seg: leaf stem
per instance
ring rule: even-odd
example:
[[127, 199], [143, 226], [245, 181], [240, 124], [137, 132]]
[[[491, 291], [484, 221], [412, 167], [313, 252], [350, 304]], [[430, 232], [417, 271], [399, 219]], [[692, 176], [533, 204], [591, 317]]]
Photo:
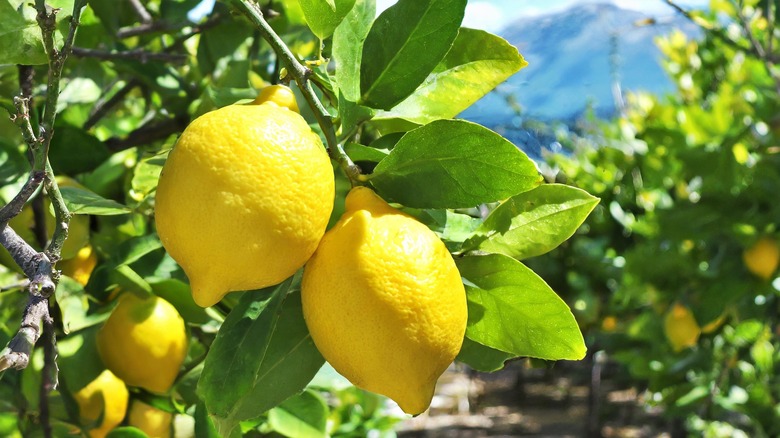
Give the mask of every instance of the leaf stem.
[[331, 114], [326, 110], [314, 91], [309, 78], [312, 74], [311, 70], [299, 62], [295, 56], [267, 22], [260, 6], [251, 0], [232, 0], [235, 6], [255, 24], [259, 32], [273, 49], [284, 64], [289, 74], [293, 77], [314, 114], [327, 142], [329, 155], [341, 168], [354, 185], [362, 181], [359, 167], [353, 163], [337, 140]]

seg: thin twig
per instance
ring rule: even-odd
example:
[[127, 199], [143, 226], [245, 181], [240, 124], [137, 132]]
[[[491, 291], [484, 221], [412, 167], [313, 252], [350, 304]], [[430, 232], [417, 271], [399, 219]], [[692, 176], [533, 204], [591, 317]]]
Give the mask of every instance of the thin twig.
[[33, 168], [27, 182], [11, 207], [5, 206], [2, 210], [2, 217], [7, 217], [11, 212], [20, 211], [29, 194], [43, 182], [54, 207], [57, 221], [53, 242], [45, 253], [36, 251], [4, 222], [0, 222], [0, 245], [5, 247], [30, 281], [27, 287], [29, 298], [23, 316], [21, 327], [5, 349], [0, 352], [0, 371], [10, 368], [22, 369], [26, 367], [33, 347], [41, 335], [41, 321], [50, 322], [48, 299], [54, 292], [57, 278], [53, 274], [53, 264], [59, 257], [62, 244], [67, 236], [67, 227], [70, 216], [57, 186], [48, 158], [48, 149], [53, 133], [62, 69], [72, 46], [81, 13], [86, 4], [86, 0], [75, 0], [69, 28], [61, 50], [57, 50], [54, 45], [54, 34], [56, 26], [56, 15], [59, 10], [48, 7], [43, 0], [35, 0], [38, 24], [41, 29], [45, 48], [49, 61], [46, 103], [44, 114], [37, 133], [33, 131], [29, 118], [29, 96], [16, 99], [17, 113], [13, 120], [19, 126], [33, 156]]
[[48, 438], [52, 437], [52, 429], [50, 421], [49, 399], [48, 394], [58, 386], [58, 373], [56, 336], [54, 322], [51, 316], [51, 308], [42, 318], [43, 330], [42, 329], [44, 357], [44, 363], [41, 375], [41, 382], [39, 390], [39, 409], [40, 421], [42, 425], [44, 437]]
[[123, 100], [126, 95], [136, 87], [140, 85], [140, 81], [134, 77], [109, 98], [106, 100], [99, 99], [93, 107], [88, 119], [83, 125], [83, 129], [88, 130], [97, 124], [98, 121], [104, 117], [112, 108]]
[[30, 283], [29, 279], [25, 279], [16, 284], [8, 285], [1, 287], [0, 288], [0, 293], [8, 292], [11, 291], [15, 290], [26, 289], [29, 285]]
[[173, 24], [160, 20], [129, 27], [125, 27], [118, 29], [116, 35], [118, 39], [123, 39], [146, 34], [179, 30], [192, 24], [188, 22]]
[[143, 125], [130, 133], [124, 138], [115, 137], [107, 139], [104, 143], [111, 151], [118, 151], [164, 139], [172, 135], [183, 131], [189, 122], [189, 117], [186, 115], [178, 115], [178, 116], [160, 121], [153, 121]]
[[139, 0], [128, 0], [129, 4], [130, 4], [134, 11], [138, 16], [142, 23], [148, 23], [152, 21], [151, 15], [148, 11]]
[[[754, 52], [758, 55], [758, 59], [761, 60], [770, 77], [772, 78], [775, 83], [777, 93], [780, 94], [780, 76], [776, 71], [773, 63], [768, 55], [771, 53], [766, 51], [764, 46], [759, 42], [752, 29], [750, 24], [744, 14], [743, 2], [739, 0], [737, 7], [737, 19], [739, 23], [744, 30], [746, 36]], [[774, 38], [770, 33], [769, 39], [770, 41]]]
[[759, 56], [752, 47], [742, 45], [728, 37], [726, 33], [723, 29], [716, 27], [704, 27], [698, 18], [693, 15], [687, 10], [672, 0], [664, 0], [666, 4], [674, 9], [694, 24], [727, 44], [740, 51], [743, 51], [751, 54], [755, 57]]
[[94, 58], [104, 60], [137, 60], [144, 64], [150, 61], [161, 61], [178, 63], [186, 61], [188, 55], [177, 53], [164, 53], [152, 52], [141, 49], [136, 49], [124, 51], [113, 51], [76, 47], [72, 47], [72, 55], [81, 58]]
[[309, 80], [312, 71], [300, 63], [295, 56], [267, 22], [264, 17], [263, 11], [259, 5], [249, 0], [233, 0], [234, 5], [255, 24], [258, 31], [269, 44], [284, 64], [289, 74], [293, 77], [312, 110], [322, 131], [325, 136], [330, 157], [336, 161], [354, 185], [358, 182], [364, 180], [359, 167], [354, 164], [346, 154], [336, 138], [332, 117], [324, 107], [314, 91]]

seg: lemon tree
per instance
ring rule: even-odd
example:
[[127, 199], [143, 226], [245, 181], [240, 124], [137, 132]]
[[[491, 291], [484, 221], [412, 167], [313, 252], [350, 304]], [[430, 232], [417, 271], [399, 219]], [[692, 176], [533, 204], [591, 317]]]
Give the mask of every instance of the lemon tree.
[[[75, 430], [120, 437], [161, 436], [234, 436], [273, 433], [294, 437], [365, 435], [390, 431], [397, 420], [382, 408], [392, 402], [412, 416], [428, 410], [438, 376], [455, 360], [482, 371], [498, 371], [508, 359], [580, 360], [587, 354], [584, 340], [571, 309], [525, 261], [553, 250], [573, 234], [600, 201], [586, 192], [563, 184], [545, 184], [536, 163], [503, 136], [456, 116], [527, 64], [517, 49], [496, 35], [462, 26], [467, 0], [402, 0], [377, 15], [375, 0], [224, 1], [204, 13], [195, 1], [0, 1], [0, 103], [10, 116], [0, 119], [0, 243], [9, 253], [0, 269], [0, 344], [0, 431], [5, 436], [63, 436]], [[97, 388], [107, 375], [128, 393]]]
[[629, 95], [625, 115], [609, 122], [593, 123], [582, 135], [561, 140], [573, 148], [573, 155], [554, 157], [551, 169], [559, 170], [559, 180], [577, 185], [603, 198], [579, 234], [562, 247], [531, 263], [572, 306], [590, 346], [597, 346], [622, 367], [623, 376], [644, 391], [648, 403], [662, 408], [670, 430], [696, 436], [773, 436], [780, 433], [778, 407], [778, 331], [777, 230], [779, 173], [777, 107], [780, 88], [775, 57], [761, 48], [776, 47], [777, 36], [767, 32], [778, 20], [775, 2], [712, 1], [710, 12], [687, 11], [689, 18], [703, 27], [696, 39], [675, 31], [659, 41], [665, 64], [677, 88], [674, 94], [663, 98], [644, 94]]

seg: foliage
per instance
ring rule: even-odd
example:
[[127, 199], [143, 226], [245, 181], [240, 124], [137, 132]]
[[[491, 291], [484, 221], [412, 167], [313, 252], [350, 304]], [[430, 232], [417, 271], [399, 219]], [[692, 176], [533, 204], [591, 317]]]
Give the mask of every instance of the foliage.
[[690, 433], [723, 436], [739, 432], [752, 436], [776, 436], [780, 431], [778, 379], [780, 353], [776, 259], [762, 262], [773, 272], [769, 279], [752, 273], [743, 261], [743, 253], [758, 241], [778, 234], [780, 171], [778, 113], [780, 102], [775, 54], [761, 50], [777, 46], [777, 36], [770, 33], [774, 22], [772, 3], [713, 1], [709, 13], [693, 12], [689, 16], [706, 29], [698, 42], [676, 31], [658, 41], [666, 67], [677, 86], [677, 94], [661, 98], [640, 94], [631, 95], [625, 115], [611, 122], [591, 122], [586, 137], [569, 139], [574, 153], [551, 157], [551, 169], [560, 170], [559, 177], [603, 198], [579, 234], [561, 248], [530, 263], [572, 305], [591, 347], [606, 350], [632, 378], [646, 385], [649, 403], [663, 406], [668, 417], [684, 419]]
[[[505, 360], [517, 356], [575, 360], [585, 356], [584, 340], [570, 311], [553, 290], [519, 260], [548, 252], [572, 234], [599, 201], [586, 193], [560, 185], [544, 186], [533, 162], [505, 139], [481, 126], [452, 118], [526, 64], [518, 51], [496, 35], [460, 27], [466, 0], [402, 0], [376, 17], [374, 0], [286, 0], [257, 4], [248, 0], [219, 3], [195, 23], [189, 15], [200, 1], [133, 1], [93, 0], [83, 9], [79, 1], [35, 2], [0, 0], [0, 102], [12, 118], [0, 118], [0, 197], [8, 206], [20, 191], [30, 197], [42, 174], [45, 187], [29, 199], [34, 211], [42, 212], [44, 194], [51, 201], [58, 221], [51, 237], [37, 213], [29, 225], [41, 245], [51, 239], [46, 254], [57, 267], [70, 213], [89, 220], [89, 265], [48, 276], [58, 284], [51, 303], [55, 326], [44, 325], [47, 343], [33, 352], [31, 365], [22, 371], [5, 371], [0, 377], [0, 426], [3, 435], [62, 434], [95, 426], [81, 422], [73, 395], [105, 369], [95, 346], [96, 332], [115, 306], [120, 291], [145, 296], [156, 295], [171, 303], [186, 322], [190, 348], [172, 390], [158, 395], [134, 386], [130, 398], [175, 415], [176, 432], [203, 437], [271, 433], [293, 436], [360, 435], [389, 432], [398, 419], [384, 413], [385, 399], [344, 385], [315, 349], [300, 311], [300, 274], [267, 289], [228, 295], [214, 307], [203, 309], [194, 304], [186, 276], [163, 249], [153, 226], [156, 184], [167, 155], [184, 127], [198, 115], [254, 96], [270, 83], [294, 81], [302, 114], [323, 139], [336, 166], [336, 199], [331, 224], [343, 213], [344, 196], [351, 185], [368, 185], [434, 230], [458, 259], [467, 281], [470, 309], [485, 308], [469, 317], [470, 326], [459, 360], [478, 368], [499, 369]], [[24, 291], [35, 292], [7, 255], [0, 270], [0, 328], [0, 344], [19, 336], [17, 321], [29, 313]], [[60, 386], [56, 386], [52, 327], [59, 339]], [[81, 186], [58, 190], [53, 174], [74, 178]], [[137, 428], [114, 429], [111, 436], [143, 436]], [[74, 49], [58, 51], [77, 25]], [[542, 301], [545, 312], [528, 312], [524, 305]], [[36, 23], [36, 16], [52, 16], [52, 23]], [[38, 138], [52, 138], [48, 152]], [[56, 71], [69, 54], [61, 75]]]

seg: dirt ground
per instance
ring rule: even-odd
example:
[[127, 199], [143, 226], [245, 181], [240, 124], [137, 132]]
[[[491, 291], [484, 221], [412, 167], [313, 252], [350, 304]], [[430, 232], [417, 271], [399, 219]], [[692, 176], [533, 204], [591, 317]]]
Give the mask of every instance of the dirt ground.
[[594, 437], [617, 438], [673, 437], [680, 435], [672, 432], [673, 425], [663, 420], [657, 410], [647, 408], [643, 402], [641, 390], [620, 384], [608, 364], [597, 366], [594, 371], [592, 362], [561, 362], [549, 369], [530, 368], [525, 360], [509, 364], [504, 370], [492, 374], [475, 372], [462, 368], [452, 367], [440, 379], [431, 409], [420, 416], [405, 421], [398, 426], [398, 436], [408, 438], [440, 438], [515, 437]]

